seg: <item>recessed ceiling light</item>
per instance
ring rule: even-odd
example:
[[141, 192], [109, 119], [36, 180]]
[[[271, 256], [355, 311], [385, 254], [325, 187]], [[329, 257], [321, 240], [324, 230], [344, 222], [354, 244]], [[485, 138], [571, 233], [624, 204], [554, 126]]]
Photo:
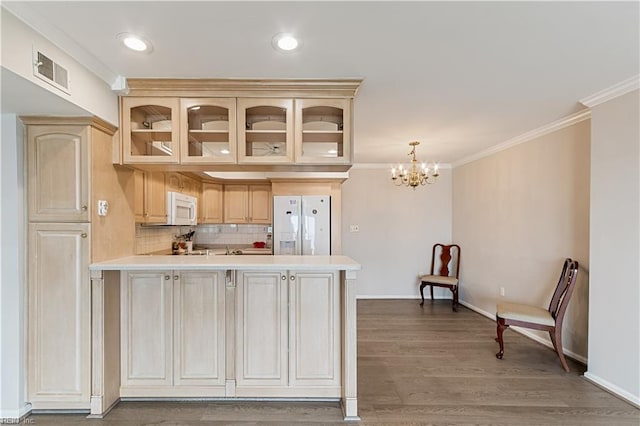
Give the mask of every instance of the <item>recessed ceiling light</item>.
[[277, 50], [283, 52], [290, 52], [294, 50], [300, 46], [300, 42], [290, 33], [280, 33], [275, 35], [272, 39], [272, 46]]
[[140, 52], [150, 53], [153, 49], [152, 45], [149, 41], [142, 37], [129, 33], [121, 33], [117, 35], [118, 40], [119, 40], [128, 48], [135, 51]]

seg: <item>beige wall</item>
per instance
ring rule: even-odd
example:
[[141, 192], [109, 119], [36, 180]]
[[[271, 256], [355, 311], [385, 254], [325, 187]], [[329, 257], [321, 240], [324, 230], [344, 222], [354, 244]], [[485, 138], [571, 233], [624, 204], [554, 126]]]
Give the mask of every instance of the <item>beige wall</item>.
[[585, 376], [623, 396], [636, 404], [640, 405], [640, 272], [639, 268], [640, 250], [640, 91], [636, 91], [593, 107], [591, 121], [593, 162], [591, 169], [591, 267], [589, 325], [589, 360], [588, 371]]
[[[112, 136], [92, 128], [91, 135], [91, 159], [92, 167], [91, 180], [92, 216], [91, 220], [92, 224], [92, 262], [96, 262], [134, 254], [135, 229], [134, 208], [134, 183], [132, 170], [113, 165], [111, 161], [112, 147], [112, 139], [118, 137], [118, 133]], [[97, 216], [97, 208], [98, 200], [105, 200], [109, 202], [108, 216]]]
[[[501, 286], [505, 288], [505, 300], [547, 307], [558, 279], [564, 257], [571, 257], [579, 261], [581, 266], [575, 291], [567, 312], [563, 329], [564, 348], [581, 360], [586, 359], [587, 349], [589, 236], [589, 200], [590, 128], [588, 120], [573, 125], [476, 161], [455, 168], [453, 174], [453, 238], [462, 248], [460, 297], [462, 301], [489, 316], [494, 317]], [[547, 333], [538, 333], [539, 337], [549, 341]], [[507, 357], [509, 350], [508, 333], [505, 340]]]
[[[342, 185], [343, 204], [342, 213], [342, 235], [343, 253], [362, 264], [357, 280], [357, 295], [361, 298], [415, 298], [419, 297], [418, 275], [428, 270], [431, 259], [431, 249], [434, 242], [451, 242], [451, 169], [443, 169], [437, 183], [412, 190], [405, 187], [395, 187], [390, 179], [389, 169], [364, 169], [354, 168], [349, 171], [350, 178]], [[435, 288], [434, 298], [444, 297], [451, 298], [449, 290]], [[359, 225], [359, 232], [351, 234], [349, 225]]]

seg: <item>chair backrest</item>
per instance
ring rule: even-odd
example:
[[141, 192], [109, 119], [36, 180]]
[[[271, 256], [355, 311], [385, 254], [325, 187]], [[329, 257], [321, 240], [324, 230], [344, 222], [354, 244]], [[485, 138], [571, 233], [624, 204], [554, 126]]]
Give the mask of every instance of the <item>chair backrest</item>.
[[564, 262], [563, 269], [549, 306], [549, 311], [557, 323], [562, 321], [567, 307], [575, 286], [578, 269], [578, 262], [566, 257]]
[[[431, 275], [448, 276], [454, 276], [458, 279], [460, 263], [460, 248], [457, 244], [446, 245], [439, 243], [433, 245], [430, 273]], [[436, 265], [436, 259], [439, 258], [439, 262]], [[451, 270], [448, 268], [451, 263]], [[450, 274], [454, 271], [454, 275]]]

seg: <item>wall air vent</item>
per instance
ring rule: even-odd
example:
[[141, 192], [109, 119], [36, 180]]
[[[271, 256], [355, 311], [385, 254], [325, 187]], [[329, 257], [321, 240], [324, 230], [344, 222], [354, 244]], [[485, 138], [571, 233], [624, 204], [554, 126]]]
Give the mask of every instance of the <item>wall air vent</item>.
[[65, 93], [70, 94], [69, 81], [69, 75], [68, 70], [38, 50], [34, 49], [34, 75], [52, 85]]

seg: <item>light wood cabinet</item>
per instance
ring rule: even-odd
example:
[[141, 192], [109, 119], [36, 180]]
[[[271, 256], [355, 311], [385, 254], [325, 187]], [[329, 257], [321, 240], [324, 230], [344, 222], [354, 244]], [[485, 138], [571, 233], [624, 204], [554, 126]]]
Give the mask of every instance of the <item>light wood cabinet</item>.
[[220, 271], [213, 272], [195, 271], [134, 271], [121, 273], [121, 396], [207, 396], [224, 396], [225, 373], [225, 355], [224, 338], [225, 322], [224, 273]]
[[237, 158], [236, 127], [236, 98], [188, 98], [180, 100], [181, 126], [180, 140], [181, 148], [181, 164], [202, 164], [235, 163]]
[[141, 97], [122, 97], [121, 102], [121, 133], [124, 164], [157, 163], [170, 163], [177, 164], [180, 160], [179, 143], [180, 127], [179, 98]]
[[181, 193], [195, 197], [200, 197], [200, 183], [194, 179], [179, 173], [169, 172], [171, 173], [166, 173], [165, 177], [166, 191], [172, 191]]
[[271, 189], [270, 185], [224, 185], [224, 223], [249, 223], [270, 224], [272, 217], [272, 204]]
[[351, 163], [351, 143], [352, 139], [351, 132], [351, 107], [352, 101], [348, 99], [295, 99], [295, 162], [305, 164], [346, 164]]
[[298, 272], [289, 275], [289, 386], [294, 387], [317, 386], [339, 386], [341, 382], [340, 361], [340, 313], [339, 276], [337, 272]]
[[223, 223], [223, 212], [224, 189], [223, 185], [214, 183], [204, 182], [202, 184], [202, 192], [201, 201], [199, 204], [199, 216], [198, 223], [209, 223], [218, 224]]
[[27, 127], [27, 166], [28, 172], [29, 222], [89, 222], [91, 217], [91, 208], [89, 195], [90, 179], [89, 167], [90, 127], [82, 126], [39, 125]]
[[[119, 214], [131, 213], [115, 202], [110, 216], [97, 221], [97, 213], [93, 208], [99, 199], [114, 200], [123, 193], [122, 188], [112, 188], [109, 184], [122, 178], [122, 183], [128, 177], [113, 170], [110, 157], [105, 154], [112, 146], [115, 127], [95, 117], [35, 117], [20, 117], [26, 126], [26, 152], [28, 218], [27, 319], [27, 399], [34, 409], [60, 409], [85, 410], [90, 408], [91, 384], [91, 297], [88, 265], [96, 258], [102, 260], [106, 253], [123, 249], [105, 235], [120, 224]], [[92, 234], [101, 241], [101, 248], [92, 239]]]
[[153, 272], [133, 272], [125, 274], [121, 282], [121, 346], [122, 350], [121, 369], [121, 385], [124, 390], [130, 386], [172, 386], [172, 328], [173, 320], [172, 315], [173, 279], [170, 271], [155, 271]]
[[236, 379], [238, 388], [249, 386], [286, 387], [288, 382], [288, 362], [287, 342], [288, 338], [287, 283], [286, 271], [281, 272], [239, 272], [237, 278], [237, 324]]
[[285, 388], [314, 388], [323, 387], [330, 394], [338, 389], [341, 383], [340, 334], [340, 312], [339, 277], [337, 272], [257, 272], [239, 272], [237, 280], [237, 345], [236, 360], [238, 393], [248, 396], [253, 395], [252, 387], [270, 388], [273, 395], [286, 395]]
[[28, 243], [29, 256], [27, 293], [28, 297], [28, 400], [39, 409], [79, 409], [88, 408], [91, 389], [91, 296], [88, 269], [90, 261], [90, 223], [30, 223], [28, 229], [29, 238]]
[[245, 98], [239, 98], [237, 102], [238, 108], [238, 164], [294, 164], [294, 150], [293, 143], [294, 139], [293, 104], [293, 99]]
[[165, 173], [152, 171], [135, 171], [134, 176], [135, 198], [134, 205], [135, 219], [137, 223], [157, 224], [167, 222], [167, 211]]

